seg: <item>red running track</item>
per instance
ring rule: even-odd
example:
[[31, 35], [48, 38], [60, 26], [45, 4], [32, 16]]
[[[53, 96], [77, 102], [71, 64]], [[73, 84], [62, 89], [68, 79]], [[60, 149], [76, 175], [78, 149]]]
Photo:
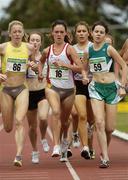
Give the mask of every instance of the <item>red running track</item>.
[[40, 164], [31, 164], [31, 146], [28, 138], [27, 131], [27, 122], [26, 125], [26, 138], [23, 155], [23, 165], [21, 168], [13, 166], [13, 162], [15, 155], [16, 151], [14, 137], [14, 130], [8, 134], [2, 129], [2, 122], [0, 118], [0, 180], [74, 180], [128, 180], [128, 142], [123, 141], [119, 139], [113, 137], [112, 140], [109, 151], [110, 151], [110, 157], [111, 163], [109, 168], [105, 169], [101, 169], [98, 167], [99, 163], [99, 151], [96, 138], [95, 136], [94, 141], [94, 145], [96, 152], [96, 160], [87, 160], [83, 159], [80, 155], [80, 149], [72, 149], [73, 155], [67, 163], [63, 163], [59, 162], [59, 158], [52, 158], [51, 156], [53, 144], [52, 143], [51, 134], [50, 137], [48, 132], [47, 134], [47, 138], [51, 147], [50, 152], [46, 153], [42, 151], [40, 143], [38, 138], [38, 146], [40, 153]]

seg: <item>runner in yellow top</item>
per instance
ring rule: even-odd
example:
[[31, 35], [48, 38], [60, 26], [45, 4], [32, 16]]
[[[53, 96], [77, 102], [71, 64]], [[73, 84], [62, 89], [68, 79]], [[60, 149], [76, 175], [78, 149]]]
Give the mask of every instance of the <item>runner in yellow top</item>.
[[22, 166], [22, 156], [21, 158], [23, 148], [25, 133], [23, 122], [24, 119], [26, 115], [28, 107], [28, 90], [24, 84], [26, 79], [26, 72], [28, 64], [28, 59], [30, 55], [31, 57], [33, 50], [33, 46], [27, 43], [23, 42], [22, 41], [24, 34], [24, 29], [23, 24], [19, 21], [16, 21], [16, 20], [9, 23], [8, 32], [9, 30], [9, 36], [11, 40], [8, 42], [1, 44], [0, 45], [0, 52], [2, 64], [2, 74], [0, 75], [2, 88], [1, 95], [1, 109], [4, 126], [5, 131], [9, 133], [12, 129], [13, 128], [14, 114], [15, 111], [15, 122], [16, 126], [15, 137], [17, 150], [16, 155], [14, 162], [15, 167], [16, 166]]

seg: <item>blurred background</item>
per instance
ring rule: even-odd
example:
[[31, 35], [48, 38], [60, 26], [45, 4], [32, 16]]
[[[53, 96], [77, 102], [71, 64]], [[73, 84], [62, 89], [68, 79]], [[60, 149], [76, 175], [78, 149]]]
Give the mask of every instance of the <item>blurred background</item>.
[[[128, 0], [103, 0], [105, 1], [99, 0], [0, 0], [0, 23], [1, 37], [1, 41], [4, 41], [7, 34], [7, 28], [9, 22], [15, 19], [22, 21], [24, 24], [26, 31], [31, 31], [32, 29], [36, 29], [40, 31], [45, 34], [49, 33], [48, 32], [52, 22], [57, 19], [62, 19], [66, 21], [69, 27], [73, 27], [79, 20], [84, 20], [91, 26], [95, 21], [99, 20], [103, 20], [109, 25], [110, 31], [113, 36], [115, 40], [115, 45], [117, 49], [120, 49], [122, 45], [127, 37], [128, 23]], [[46, 40], [44, 46], [47, 46], [48, 42], [47, 36], [45, 36]]]

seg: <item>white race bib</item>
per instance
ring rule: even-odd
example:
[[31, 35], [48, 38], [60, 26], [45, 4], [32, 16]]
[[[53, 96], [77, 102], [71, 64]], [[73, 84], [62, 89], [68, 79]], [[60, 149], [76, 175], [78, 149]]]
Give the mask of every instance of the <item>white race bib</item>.
[[93, 58], [89, 59], [89, 61], [90, 71], [94, 73], [95, 72], [108, 72], [108, 66], [106, 60], [106, 58], [104, 57], [100, 57], [96, 58]]
[[60, 67], [58, 68], [53, 65], [51, 65], [50, 68], [50, 78], [53, 79], [66, 80], [70, 79], [69, 78], [69, 70], [68, 69], [64, 67]]
[[16, 59], [10, 58], [8, 58], [7, 61], [6, 70], [12, 72], [26, 72], [26, 59], [18, 59], [14, 58]]

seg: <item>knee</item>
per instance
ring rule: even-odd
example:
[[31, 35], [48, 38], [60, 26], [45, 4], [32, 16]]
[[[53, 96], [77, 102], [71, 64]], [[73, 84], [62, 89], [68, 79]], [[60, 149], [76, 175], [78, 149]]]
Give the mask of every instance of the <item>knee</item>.
[[40, 119], [40, 126], [47, 127], [48, 123], [47, 125], [47, 119]]
[[96, 124], [96, 130], [101, 131], [105, 130], [105, 123], [103, 119], [99, 119], [101, 120], [96, 121], [95, 126]]
[[38, 118], [40, 122], [41, 121], [44, 125], [45, 124], [47, 123], [48, 113], [42, 112], [44, 111], [40, 112], [39, 110], [38, 114]]
[[106, 128], [105, 130], [107, 134], [112, 134], [115, 129], [111, 127], [110, 128]]
[[35, 132], [37, 128], [38, 127], [34, 125], [30, 125], [29, 127], [29, 131]]
[[21, 120], [16, 119], [15, 125], [17, 126], [15, 127], [23, 126], [23, 121]]
[[67, 122], [65, 121], [66, 122], [61, 122], [61, 127], [64, 128], [68, 128], [69, 126], [68, 120]]
[[5, 125], [4, 128], [7, 133], [10, 133], [12, 131], [12, 127], [8, 126]]
[[36, 131], [37, 127], [37, 121], [31, 121], [33, 122], [29, 122], [29, 131], [34, 131], [32, 132]]
[[52, 109], [54, 110], [52, 112], [53, 114], [57, 119], [60, 118], [60, 111], [56, 109]]
[[74, 119], [78, 118], [78, 113], [76, 112], [71, 112], [72, 116]]
[[82, 113], [80, 114], [79, 115], [79, 120], [81, 121], [85, 121], [86, 123], [87, 119], [87, 114], [86, 113]]

